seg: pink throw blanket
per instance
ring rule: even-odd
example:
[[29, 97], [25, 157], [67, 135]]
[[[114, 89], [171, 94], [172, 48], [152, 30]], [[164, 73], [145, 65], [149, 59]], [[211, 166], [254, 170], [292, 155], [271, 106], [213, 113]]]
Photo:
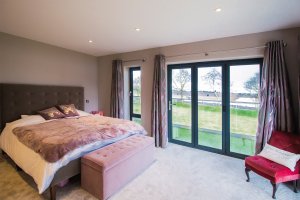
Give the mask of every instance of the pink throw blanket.
[[143, 127], [131, 121], [107, 117], [93, 116], [87, 116], [85, 117], [67, 119], [61, 119], [38, 124], [19, 127], [13, 129], [13, 133], [18, 137], [19, 141], [41, 155], [47, 162], [55, 162], [60, 159], [66, 154], [71, 151], [84, 145], [99, 141], [103, 141], [127, 135], [140, 134], [144, 134], [146, 133]]

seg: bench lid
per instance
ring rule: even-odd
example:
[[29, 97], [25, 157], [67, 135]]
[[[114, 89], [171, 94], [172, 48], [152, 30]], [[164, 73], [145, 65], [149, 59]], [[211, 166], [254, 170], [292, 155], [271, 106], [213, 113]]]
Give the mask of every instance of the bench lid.
[[154, 140], [152, 137], [141, 135], [134, 135], [129, 137], [109, 145], [89, 153], [82, 157], [81, 162], [99, 171], [105, 171], [115, 166], [119, 163], [127, 159], [143, 149], [151, 145], [155, 146], [154, 145]]

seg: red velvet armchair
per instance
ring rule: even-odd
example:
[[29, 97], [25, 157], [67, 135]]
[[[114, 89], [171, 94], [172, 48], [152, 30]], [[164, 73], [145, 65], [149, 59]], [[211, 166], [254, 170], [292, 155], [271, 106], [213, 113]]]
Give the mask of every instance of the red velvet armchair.
[[[295, 171], [292, 171], [288, 168], [282, 165], [278, 164], [263, 157], [257, 155], [255, 156], [250, 156], [245, 159], [245, 171], [247, 178], [247, 182], [251, 181], [249, 177], [249, 172], [252, 171], [262, 176], [270, 181], [273, 187], [273, 191], [272, 198], [276, 199], [275, 194], [279, 183], [293, 181], [294, 188], [294, 192], [297, 192], [297, 180], [300, 179], [300, 161], [297, 162], [295, 169]], [[300, 154], [300, 136], [289, 133], [274, 131], [268, 143], [269, 144], [283, 150], [298, 154]]]

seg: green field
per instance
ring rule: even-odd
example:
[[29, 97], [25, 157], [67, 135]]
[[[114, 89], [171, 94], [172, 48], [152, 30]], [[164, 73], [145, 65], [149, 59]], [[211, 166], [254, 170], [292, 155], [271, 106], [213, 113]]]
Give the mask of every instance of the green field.
[[[255, 152], [254, 153], [255, 145], [255, 141], [250, 139], [244, 139], [235, 137], [231, 137], [230, 139], [231, 143], [230, 147], [231, 152], [237, 152], [243, 154], [249, 155], [253, 155]], [[213, 134], [206, 132], [200, 132], [199, 130], [198, 135], [198, 143], [201, 145], [211, 147], [218, 149], [222, 149], [222, 138], [221, 134]], [[183, 128], [173, 127], [173, 131], [172, 129], [174, 139], [187, 142], [191, 142], [191, 133], [190, 129]]]
[[[231, 152], [235, 152], [248, 155], [254, 155], [255, 142], [254, 138], [255, 138], [257, 126], [257, 121], [258, 111], [256, 110], [234, 108], [230, 108], [230, 133], [233, 133], [230, 139], [230, 143]], [[199, 130], [198, 135], [198, 143], [202, 145], [211, 147], [221, 149], [222, 141], [222, 137], [221, 133], [222, 127], [222, 110], [221, 106], [216, 106], [204, 105], [198, 104], [198, 126]], [[173, 129], [172, 131], [174, 139], [184, 141], [191, 142], [191, 111], [192, 113], [191, 104], [188, 103], [178, 102], [172, 106], [172, 115]], [[134, 106], [135, 113], [141, 113], [140, 106], [137, 102]]]
[[132, 118], [132, 122], [133, 121], [141, 125], [142, 125], [141, 119], [139, 118]]
[[[230, 108], [230, 119], [231, 127], [230, 131], [236, 133], [240, 133], [250, 135], [256, 135], [257, 122], [258, 110], [252, 110], [240, 109]], [[216, 106], [198, 105], [198, 124], [199, 128], [209, 129], [222, 131], [222, 117], [221, 106]], [[191, 105], [187, 103], [181, 103], [179, 102], [175, 104], [177, 105], [173, 105], [172, 116], [173, 123], [187, 126], [191, 126]]]

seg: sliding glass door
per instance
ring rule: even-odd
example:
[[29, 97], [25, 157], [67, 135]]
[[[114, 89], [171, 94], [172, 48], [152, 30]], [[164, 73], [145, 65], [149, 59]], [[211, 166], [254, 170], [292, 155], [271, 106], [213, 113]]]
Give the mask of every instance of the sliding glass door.
[[253, 155], [255, 147], [255, 135], [257, 126], [258, 104], [258, 95], [260, 75], [260, 68], [262, 63], [262, 59], [250, 59], [244, 60], [196, 63], [171, 65], [168, 66], [169, 133], [169, 141], [175, 143], [238, 157], [243, 157], [246, 155]]

